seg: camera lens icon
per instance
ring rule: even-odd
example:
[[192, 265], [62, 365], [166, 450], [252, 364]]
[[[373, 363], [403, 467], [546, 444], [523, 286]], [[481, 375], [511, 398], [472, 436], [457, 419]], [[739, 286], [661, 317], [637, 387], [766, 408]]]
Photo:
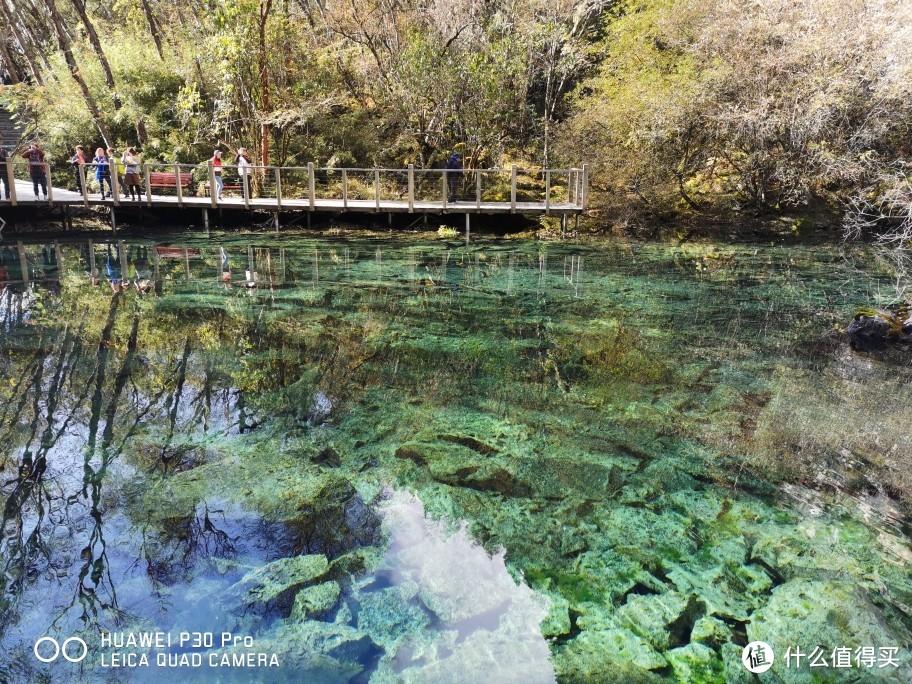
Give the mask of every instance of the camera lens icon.
[[[44, 663], [50, 663], [55, 661], [62, 655], [65, 660], [72, 663], [80, 663], [87, 655], [88, 648], [85, 641], [79, 637], [70, 637], [61, 644], [55, 639], [51, 637], [46, 636], [37, 640], [34, 645], [33, 650], [35, 657], [40, 661]], [[78, 646], [71, 647], [71, 643], [81, 645], [81, 654], [74, 656], [74, 653], [78, 653]], [[41, 648], [46, 643], [51, 646]], [[54, 655], [47, 656], [48, 651]]]

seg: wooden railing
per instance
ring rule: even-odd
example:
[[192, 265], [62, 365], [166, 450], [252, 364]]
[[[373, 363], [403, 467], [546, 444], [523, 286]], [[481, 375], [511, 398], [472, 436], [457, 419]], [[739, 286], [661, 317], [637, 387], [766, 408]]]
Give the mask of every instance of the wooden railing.
[[[483, 205], [509, 206], [511, 212], [532, 208], [549, 213], [552, 208], [586, 210], [588, 203], [588, 167], [560, 169], [524, 169], [514, 165], [508, 168], [451, 170], [447, 169], [421, 169], [409, 164], [405, 169], [317, 167], [311, 163], [301, 167], [248, 166], [250, 193], [244, 192], [237, 165], [221, 166], [227, 199], [236, 207], [238, 197], [245, 207], [269, 205], [280, 211], [285, 204], [288, 208], [376, 211], [384, 211], [384, 203], [396, 202], [409, 212], [443, 209], [482, 209]], [[210, 161], [201, 165], [154, 163], [143, 163], [140, 168], [142, 201], [151, 205], [160, 197], [172, 197], [182, 207], [190, 196], [197, 199], [208, 196], [208, 204], [215, 209], [226, 202], [217, 197], [215, 168]], [[124, 200], [124, 177], [110, 173], [113, 196], [110, 200], [91, 197], [96, 193], [95, 164], [87, 164], [76, 169], [68, 164], [48, 163], [48, 203], [54, 203], [52, 185], [54, 180], [80, 192], [84, 203], [107, 201], [119, 206]], [[28, 162], [9, 159], [5, 171], [10, 185], [12, 205], [29, 200], [16, 197], [15, 180], [30, 182]]]

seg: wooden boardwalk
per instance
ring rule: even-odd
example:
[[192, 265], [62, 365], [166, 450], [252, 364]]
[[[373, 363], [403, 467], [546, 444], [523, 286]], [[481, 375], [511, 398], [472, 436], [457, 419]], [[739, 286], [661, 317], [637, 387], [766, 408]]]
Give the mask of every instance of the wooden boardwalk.
[[[313, 167], [253, 167], [252, 197], [246, 197], [239, 191], [236, 167], [223, 167], [227, 183], [236, 184], [221, 199], [207, 195], [208, 188], [216, 186], [213, 165], [142, 165], [141, 200], [132, 200], [124, 195], [115, 178], [114, 198], [102, 198], [94, 182], [94, 168], [83, 166], [84, 193], [61, 187], [50, 187], [47, 199], [35, 198], [26, 163], [9, 162], [5, 170], [13, 191], [9, 201], [0, 201], [0, 206], [41, 206], [175, 207], [203, 210], [208, 221], [208, 209], [236, 209], [282, 212], [457, 214], [509, 214], [572, 216], [586, 211], [588, 192], [588, 168], [523, 170], [517, 168], [458, 171], [406, 169], [320, 169]], [[456, 188], [456, 201], [449, 200], [451, 185]]]

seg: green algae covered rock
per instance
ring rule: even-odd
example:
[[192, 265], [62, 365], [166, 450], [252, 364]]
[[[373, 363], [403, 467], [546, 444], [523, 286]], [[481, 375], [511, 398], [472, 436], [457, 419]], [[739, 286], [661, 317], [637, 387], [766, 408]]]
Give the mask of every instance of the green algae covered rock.
[[569, 601], [561, 595], [551, 592], [544, 595], [548, 602], [548, 614], [541, 623], [541, 628], [542, 634], [546, 637], [551, 637], [569, 634], [571, 630], [571, 622], [569, 612]]
[[[903, 645], [908, 643], [908, 634], [898, 634], [889, 626], [881, 613], [871, 602], [865, 592], [849, 582], [796, 579], [774, 589], [769, 603], [754, 613], [747, 627], [748, 641], [764, 641], [772, 647], [777, 659], [782, 658], [788, 648], [799, 648], [808, 655], [817, 647], [822, 648], [828, 661], [834, 648], [850, 648], [853, 652], [859, 647], [899, 646], [902, 667], [875, 670], [830, 668], [826, 671], [830, 681], [908, 681], [912, 672], [907, 655], [903, 655]], [[811, 670], [804, 659], [802, 668], [792, 668], [784, 681], [795, 682], [814, 682], [817, 670]]]
[[691, 640], [714, 648], [718, 648], [732, 639], [732, 631], [723, 621], [711, 616], [706, 616], [696, 621], [691, 632]]
[[297, 593], [291, 613], [291, 619], [297, 620], [312, 619], [323, 619], [338, 603], [341, 591], [339, 584], [334, 581], [329, 581], [320, 584], [304, 588]]
[[688, 596], [672, 591], [661, 594], [644, 596], [631, 595], [626, 603], [616, 611], [615, 618], [617, 623], [642, 637], [658, 650], [665, 650], [676, 642], [681, 643], [684, 631], [689, 635], [690, 629], [701, 611], [701, 606], [694, 596]]
[[722, 664], [713, 650], [701, 643], [691, 643], [684, 646], [666, 651], [664, 655], [671, 667], [676, 680], [684, 684], [722, 684], [725, 680]]
[[325, 575], [329, 568], [326, 556], [315, 554], [280, 559], [247, 573], [239, 582], [228, 589], [229, 596], [234, 596], [244, 606], [260, 606], [262, 610], [276, 609], [287, 613], [298, 591], [307, 584]]
[[628, 682], [632, 684], [666, 681], [651, 671], [665, 669], [669, 663], [643, 639], [629, 630], [620, 628], [600, 630], [584, 630], [575, 638], [556, 648], [554, 654], [554, 665], [560, 681], [578, 682], [589, 681], [605, 681]]

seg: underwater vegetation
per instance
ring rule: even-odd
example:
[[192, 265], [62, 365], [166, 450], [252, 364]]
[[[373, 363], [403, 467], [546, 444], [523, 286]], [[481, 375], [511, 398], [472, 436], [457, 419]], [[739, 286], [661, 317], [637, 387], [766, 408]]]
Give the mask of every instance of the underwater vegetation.
[[[908, 364], [852, 350], [841, 328], [861, 303], [879, 300], [889, 280], [864, 258], [817, 245], [691, 244], [557, 244], [481, 239], [467, 245], [448, 237], [323, 239], [287, 234], [266, 240], [190, 237], [156, 264], [157, 291], [146, 294], [89, 283], [86, 247], [62, 245], [59, 265], [3, 287], [0, 398], [3, 516], [0, 588], [0, 679], [7, 681], [172, 681], [199, 671], [110, 669], [94, 647], [76, 674], [32, 659], [31, 646], [41, 634], [77, 634], [94, 646], [102, 632], [216, 630], [252, 636], [256, 651], [277, 655], [277, 667], [218, 671], [221, 681], [406, 682], [750, 682], [740, 656], [746, 643], [764, 640], [777, 654], [770, 681], [909, 681], [912, 618]], [[897, 648], [896, 664], [868, 666], [854, 656], [847, 668], [785, 667], [785, 653], [796, 648], [833, 659], [835, 649]], [[231, 257], [233, 277], [222, 279], [218, 246]]]

